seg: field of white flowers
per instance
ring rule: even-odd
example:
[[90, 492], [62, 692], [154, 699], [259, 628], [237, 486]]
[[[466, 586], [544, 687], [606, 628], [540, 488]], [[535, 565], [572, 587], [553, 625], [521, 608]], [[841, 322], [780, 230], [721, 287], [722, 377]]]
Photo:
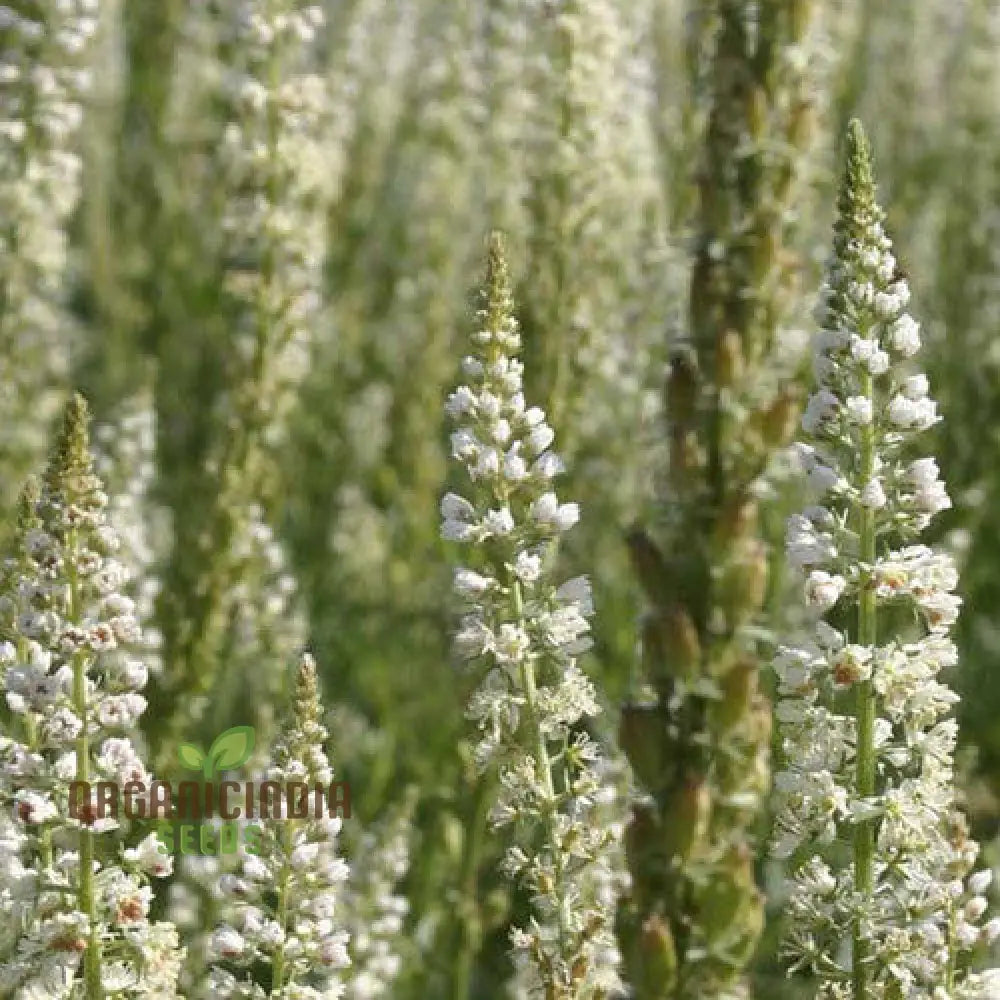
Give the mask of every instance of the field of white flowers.
[[32, 1000], [1000, 1000], [1000, 571], [1000, 0], [6, 0], [0, 21], [0, 998]]

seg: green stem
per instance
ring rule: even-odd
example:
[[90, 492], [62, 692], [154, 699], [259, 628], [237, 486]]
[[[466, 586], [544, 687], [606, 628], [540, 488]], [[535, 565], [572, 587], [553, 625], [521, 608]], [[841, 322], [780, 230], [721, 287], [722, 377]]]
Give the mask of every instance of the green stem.
[[[552, 766], [545, 738], [539, 722], [537, 707], [538, 694], [533, 661], [528, 657], [523, 657], [520, 664], [520, 678], [525, 700], [527, 722], [533, 739], [536, 758], [536, 774], [542, 785], [544, 793], [543, 818], [547, 844], [552, 852], [556, 873], [552, 894], [557, 897], [558, 935], [560, 953], [565, 955], [567, 948], [567, 930], [559, 897], [562, 887], [564, 868], [562, 855], [557, 846], [557, 834], [555, 821], [558, 799], [552, 776]], [[519, 628], [523, 623], [523, 600], [519, 581], [515, 582], [512, 587], [515, 613]]]
[[469, 827], [464, 841], [461, 872], [459, 884], [458, 947], [454, 965], [452, 988], [452, 1000], [468, 1000], [471, 988], [473, 964], [482, 942], [483, 926], [478, 914], [477, 886], [482, 849], [487, 825], [488, 809], [493, 790], [493, 784], [486, 776], [477, 779]]
[[945, 976], [945, 988], [950, 996], [955, 985], [956, 961], [957, 957], [955, 916], [953, 908], [949, 913], [948, 940], [947, 944], [948, 948], [948, 958]]
[[[213, 547], [199, 553], [203, 565], [199, 567], [201, 599], [190, 611], [189, 629], [174, 654], [173, 670], [181, 682], [158, 693], [162, 700], [148, 716], [164, 719], [162, 730], [147, 722], [158, 771], [166, 771], [174, 765], [168, 754], [192, 725], [191, 705], [219, 685], [218, 642], [226, 594], [233, 571], [233, 514], [242, 499], [265, 500], [266, 484], [259, 469], [253, 466], [266, 422], [266, 377], [275, 355], [287, 344], [290, 334], [282, 320], [274, 315], [273, 287], [278, 265], [272, 240], [264, 241], [254, 297], [248, 307], [253, 316], [254, 346], [249, 366], [243, 373], [243, 382], [231, 389], [237, 418], [225, 429], [218, 460], [218, 487], [210, 517], [212, 529], [206, 536]], [[273, 51], [265, 69], [269, 98], [263, 124], [270, 168], [263, 188], [267, 201], [273, 206], [281, 203], [281, 188], [274, 165], [277, 161], [282, 126], [273, 95], [280, 90], [282, 79], [281, 50]]]
[[[856, 710], [857, 732], [857, 798], [870, 799], [876, 793], [876, 766], [874, 742], [876, 699], [873, 680], [869, 678], [858, 685]], [[873, 648], [877, 640], [876, 603], [872, 574], [876, 555], [875, 513], [871, 507], [861, 506], [859, 519], [860, 559], [867, 569], [863, 575], [859, 600], [858, 643]], [[868, 819], [855, 826], [854, 842], [855, 887], [862, 899], [867, 900], [872, 896], [875, 840], [875, 819]], [[866, 1000], [869, 955], [867, 942], [862, 938], [860, 926], [854, 929], [853, 954], [853, 1000]], [[875, 470], [875, 429], [873, 423], [864, 428], [861, 443], [860, 484], [862, 488], [873, 477]], [[873, 377], [866, 373], [862, 385], [862, 393], [871, 400], [873, 413], [877, 412]]]
[[284, 860], [278, 883], [277, 894], [277, 921], [282, 931], [282, 940], [275, 953], [272, 964], [272, 981], [270, 994], [273, 998], [279, 996], [284, 985], [285, 967], [285, 938], [287, 934], [289, 903], [289, 883], [291, 871], [289, 860], [293, 843], [295, 823], [289, 819], [281, 824], [281, 837], [283, 845]]
[[[82, 823], [79, 832], [79, 877], [78, 908], [87, 918], [89, 930], [84, 960], [84, 987], [86, 1000], [102, 1000], [103, 993], [100, 946], [94, 888], [94, 833]], [[72, 660], [73, 675], [72, 694], [74, 709], [81, 722], [81, 729], [76, 741], [76, 781], [89, 782], [90, 750], [88, 728], [89, 723], [86, 684], [86, 653], [76, 652]], [[82, 616], [78, 581], [74, 561], [75, 535], [69, 538], [70, 588], [69, 621], [78, 626]]]
[[[47, 825], [41, 830], [39, 837], [39, 853], [43, 870], [48, 871], [53, 867], [52, 828]], [[34, 753], [41, 753], [41, 741], [37, 719], [31, 713], [22, 716], [26, 742]], [[17, 638], [17, 656], [19, 664], [25, 662], [28, 656], [26, 639]], [[10, 720], [8, 716], [4, 721], [10, 724]]]
[[[39, 854], [42, 867], [45, 872], [49, 871], [53, 865], [52, 831], [50, 826], [46, 825], [39, 833]], [[24, 717], [25, 738], [28, 745], [34, 753], [40, 753], [42, 748], [38, 725], [36, 719], [29, 714]], [[22, 651], [19, 655], [19, 661], [23, 663], [24, 655]], [[19, 641], [19, 647], [23, 650], [24, 643]]]

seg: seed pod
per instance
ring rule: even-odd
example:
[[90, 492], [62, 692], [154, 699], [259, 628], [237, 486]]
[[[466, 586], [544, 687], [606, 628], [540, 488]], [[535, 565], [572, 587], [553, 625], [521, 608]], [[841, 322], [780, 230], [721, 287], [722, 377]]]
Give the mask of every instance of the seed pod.
[[760, 286], [767, 278], [775, 265], [779, 247], [779, 236], [775, 226], [766, 218], [762, 218], [756, 223], [753, 241], [750, 279], [755, 286]]
[[[659, 828], [661, 823], [652, 804], [640, 802], [633, 805], [630, 820], [626, 828], [624, 840], [629, 867], [634, 871], [637, 865], [642, 865], [655, 853], [660, 846]], [[642, 886], [637, 884], [633, 888], [634, 893], [640, 891]]]
[[797, 43], [803, 40], [808, 30], [812, 14], [813, 4], [812, 0], [793, 0], [789, 5], [789, 37], [792, 42]]
[[727, 498], [716, 519], [713, 534], [713, 545], [717, 554], [721, 555], [738, 547], [747, 539], [755, 535], [758, 521], [758, 507], [756, 501], [747, 497], [743, 492]]
[[665, 811], [665, 843], [670, 856], [686, 861], [690, 860], [704, 844], [708, 831], [712, 805], [710, 789], [707, 782], [701, 778], [691, 777], [672, 795]]
[[760, 431], [764, 444], [769, 448], [774, 448], [785, 444], [793, 435], [799, 419], [799, 402], [797, 393], [789, 388], [781, 391], [763, 413], [760, 419]]
[[754, 662], [748, 659], [738, 659], [719, 680], [721, 691], [721, 698], [712, 704], [710, 711], [713, 729], [720, 733], [728, 733], [747, 721], [754, 707], [757, 694], [758, 671]]
[[756, 918], [751, 911], [759, 904], [759, 894], [754, 881], [752, 857], [744, 844], [732, 846], [721, 860], [713, 878], [703, 885], [698, 895], [700, 923], [710, 941], [721, 944], [722, 940], [740, 940], [756, 926]]
[[703, 455], [698, 443], [697, 437], [693, 431], [688, 431], [677, 428], [672, 428], [670, 438], [670, 472], [673, 483], [681, 488], [692, 483], [697, 473], [703, 466]]
[[745, 362], [741, 338], [737, 331], [728, 328], [722, 335], [718, 345], [716, 359], [716, 382], [721, 387], [733, 387], [741, 380], [745, 367]]
[[748, 540], [744, 545], [744, 551], [738, 554], [725, 568], [720, 585], [720, 605], [724, 613], [728, 627], [732, 632], [747, 622], [762, 606], [766, 590], [768, 565], [764, 545], [757, 540]]
[[[706, 342], [711, 334], [713, 318], [713, 264], [706, 247], [701, 247], [696, 254], [692, 271], [690, 290], [690, 311], [692, 334], [698, 344]], [[716, 189], [710, 178], [706, 176], [700, 186], [703, 209], [707, 217], [716, 199]]]
[[639, 782], [649, 791], [654, 792], [660, 788], [665, 778], [663, 763], [663, 750], [665, 742], [665, 721], [658, 706], [634, 705], [625, 705], [622, 710], [619, 727], [619, 741]]
[[463, 824], [457, 817], [450, 813], [445, 813], [441, 819], [441, 838], [447, 855], [456, 865], [462, 854], [465, 837], [465, 828]]
[[757, 85], [750, 90], [747, 96], [746, 120], [750, 137], [755, 141], [760, 141], [767, 127], [769, 102], [764, 86]]
[[678, 961], [674, 939], [668, 924], [659, 915], [652, 915], [644, 921], [641, 932], [640, 943], [642, 982], [639, 995], [650, 1000], [665, 1000], [672, 995], [677, 973]]
[[695, 353], [688, 345], [675, 350], [671, 358], [670, 369], [666, 384], [666, 412], [671, 425], [678, 427], [687, 427], [691, 425], [696, 413], [699, 383]]
[[699, 636], [690, 615], [681, 607], [675, 605], [647, 616], [643, 629], [643, 659], [647, 675], [655, 686], [678, 679], [691, 680], [698, 674], [701, 653]]
[[509, 896], [505, 889], [497, 888], [487, 894], [481, 906], [481, 914], [484, 927], [488, 930], [494, 930], [503, 926], [509, 920], [511, 904]]
[[667, 602], [672, 592], [671, 582], [668, 567], [659, 549], [647, 533], [640, 529], [632, 529], [625, 538], [633, 569], [649, 601], [657, 606], [661, 606]]
[[811, 143], [815, 117], [813, 103], [806, 98], [795, 102], [792, 108], [788, 125], [789, 143], [799, 149], [807, 148]]

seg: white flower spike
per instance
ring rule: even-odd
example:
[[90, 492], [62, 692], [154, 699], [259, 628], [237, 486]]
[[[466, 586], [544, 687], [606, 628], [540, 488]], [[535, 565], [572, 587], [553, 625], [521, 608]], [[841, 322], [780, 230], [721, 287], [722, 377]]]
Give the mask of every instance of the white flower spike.
[[448, 493], [442, 502], [442, 537], [459, 542], [480, 567], [457, 569], [454, 588], [465, 609], [455, 648], [482, 677], [467, 712], [480, 730], [477, 761], [499, 775], [499, 795], [491, 813], [494, 826], [515, 828], [503, 869], [530, 891], [534, 912], [528, 925], [512, 932], [514, 955], [531, 996], [575, 1000], [603, 997], [621, 988], [613, 929], [616, 888], [612, 859], [620, 848], [621, 824], [604, 819], [601, 753], [579, 724], [599, 711], [595, 691], [575, 660], [590, 644], [588, 618], [593, 610], [589, 584], [580, 577], [559, 586], [552, 580], [551, 565], [559, 537], [579, 520], [578, 504], [561, 500], [550, 481], [562, 466], [549, 449], [554, 436], [541, 410], [526, 406], [521, 384], [520, 339], [514, 318], [500, 237], [493, 236], [490, 247], [485, 302], [477, 317], [476, 354], [462, 365], [469, 382], [451, 395], [446, 409], [456, 424], [453, 453], [468, 478], [468, 497]]
[[[938, 677], [958, 659], [947, 631], [958, 615], [957, 574], [948, 557], [915, 542], [933, 514], [951, 506], [933, 458], [906, 459], [911, 437], [938, 420], [926, 378], [907, 367], [920, 346], [918, 325], [905, 310], [910, 293], [895, 264], [876, 198], [867, 139], [856, 120], [848, 131], [847, 160], [813, 366], [821, 376], [802, 423], [813, 444], [799, 446], [816, 504], [788, 521], [788, 561], [805, 571], [805, 604], [828, 620], [817, 620], [811, 641], [800, 648], [781, 648], [775, 661], [784, 766], [774, 777], [779, 809], [774, 850], [780, 857], [795, 857], [785, 952], [792, 970], [816, 974], [822, 1000], [955, 1000], [989, 996], [996, 972], [970, 976], [958, 956], [991, 937], [991, 924], [984, 924], [986, 873], [969, 876], [978, 851], [955, 804], [953, 754], [957, 724], [948, 717], [958, 698]], [[851, 857], [831, 849], [838, 842], [852, 845]]]

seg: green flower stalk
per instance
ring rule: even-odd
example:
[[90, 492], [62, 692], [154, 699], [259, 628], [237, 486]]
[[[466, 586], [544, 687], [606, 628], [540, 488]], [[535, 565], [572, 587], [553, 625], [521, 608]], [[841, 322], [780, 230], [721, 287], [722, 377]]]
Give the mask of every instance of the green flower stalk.
[[215, 11], [225, 59], [218, 86], [227, 119], [217, 156], [225, 203], [221, 219], [223, 308], [231, 330], [228, 378], [212, 421], [203, 504], [175, 519], [178, 529], [175, 559], [167, 580], [172, 601], [164, 602], [165, 668], [153, 692], [156, 724], [149, 732], [155, 750], [162, 753], [165, 733], [176, 735], [200, 718], [216, 682], [240, 568], [240, 549], [263, 511], [270, 517], [274, 499], [274, 449], [285, 442], [298, 387], [308, 369], [312, 339], [320, 318], [326, 239], [324, 211], [330, 196], [324, 160], [324, 128], [331, 115], [326, 80], [314, 71], [323, 19], [320, 8], [291, 0], [243, 0]]
[[917, 285], [929, 325], [940, 328], [940, 335], [928, 339], [926, 367], [934, 373], [938, 399], [949, 418], [935, 430], [935, 445], [960, 510], [954, 546], [959, 558], [966, 604], [955, 637], [964, 657], [961, 690], [975, 696], [964, 699], [960, 717], [967, 746], [977, 747], [977, 773], [995, 790], [1000, 758], [1000, 733], [995, 724], [1000, 708], [1000, 691], [994, 683], [993, 617], [1000, 598], [1000, 580], [995, 571], [996, 554], [1000, 546], [1000, 524], [994, 514], [1000, 501], [1000, 479], [992, 448], [984, 448], [981, 434], [969, 434], [969, 427], [993, 427], [1000, 418], [1000, 353], [996, 349], [996, 319], [1000, 305], [1000, 216], [995, 212], [1000, 174], [1000, 69], [994, 56], [1000, 37], [1000, 8], [990, 0], [979, 0], [967, 7], [960, 54], [942, 101], [948, 109], [945, 134], [934, 142], [943, 150], [942, 187], [930, 211], [937, 225], [927, 227], [926, 276], [934, 282]]
[[626, 841], [633, 888], [620, 909], [619, 928], [630, 978], [640, 998], [738, 998], [747, 996], [746, 970], [763, 926], [763, 900], [754, 882], [753, 837], [769, 782], [770, 711], [759, 685], [760, 664], [752, 632], [767, 594], [768, 561], [758, 504], [765, 470], [793, 432], [796, 410], [795, 393], [780, 382], [791, 370], [788, 332], [798, 319], [802, 265], [795, 251], [795, 200], [810, 153], [814, 99], [803, 56], [812, 42], [812, 5], [806, 0], [775, 0], [755, 7], [724, 0], [713, 7], [709, 23], [712, 52], [705, 83], [709, 89], [690, 292], [688, 337], [673, 352], [666, 388], [666, 416], [670, 453], [661, 524], [652, 532], [636, 530], [629, 537], [633, 561], [650, 605], [643, 622], [641, 685], [622, 711], [619, 736], [645, 797], [635, 806]]

